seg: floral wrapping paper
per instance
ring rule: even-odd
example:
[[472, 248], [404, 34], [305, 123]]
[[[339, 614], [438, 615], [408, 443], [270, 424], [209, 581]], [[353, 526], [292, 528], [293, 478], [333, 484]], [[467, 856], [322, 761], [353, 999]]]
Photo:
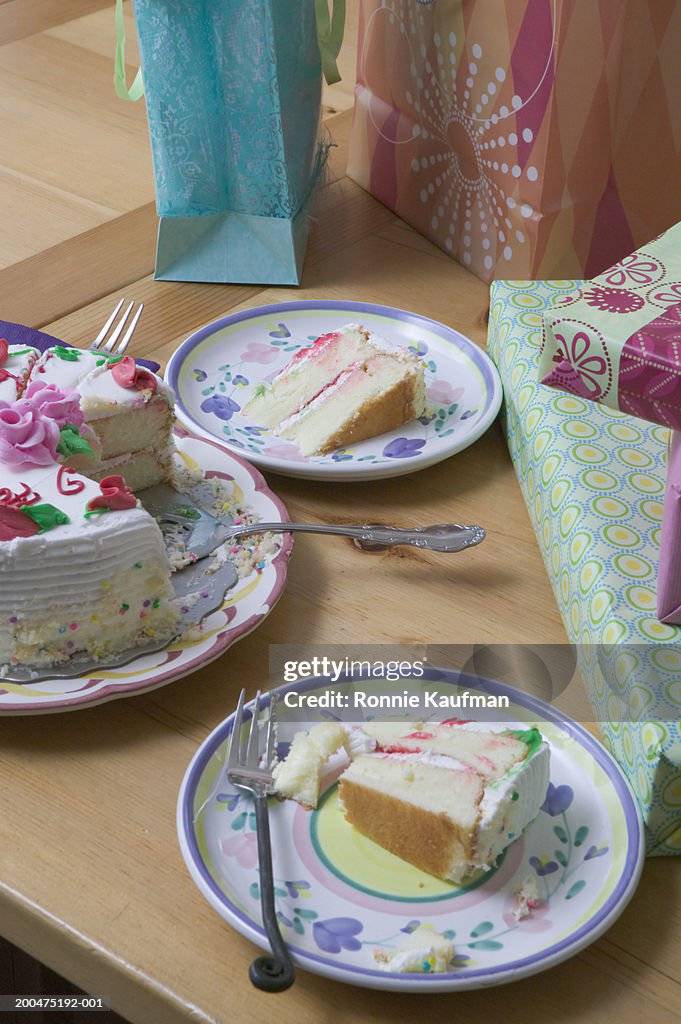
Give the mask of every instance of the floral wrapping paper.
[[630, 780], [645, 820], [649, 855], [681, 854], [681, 629], [659, 622], [654, 611], [669, 431], [572, 394], [562, 394], [537, 382], [544, 311], [558, 310], [583, 281], [497, 281], [492, 284], [488, 350], [499, 370], [505, 390], [504, 417], [508, 446], [570, 641], [575, 647], [580, 668], [603, 740]]
[[544, 333], [538, 373], [544, 384], [676, 429], [681, 428], [681, 224], [678, 224], [614, 265], [591, 281], [584, 283], [544, 314]]
[[678, 95], [678, 53], [681, 46], [681, 8], [672, 0], [361, 0], [355, 114], [348, 174], [418, 230], [484, 280], [495, 278], [593, 276], [681, 217], [681, 106], [672, 99]]

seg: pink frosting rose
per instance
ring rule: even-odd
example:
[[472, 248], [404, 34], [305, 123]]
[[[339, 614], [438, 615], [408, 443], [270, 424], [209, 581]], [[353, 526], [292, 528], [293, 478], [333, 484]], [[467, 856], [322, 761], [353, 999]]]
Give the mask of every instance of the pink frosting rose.
[[29, 402], [21, 400], [11, 404], [0, 400], [0, 458], [11, 466], [32, 465], [49, 465], [57, 460], [57, 448], [60, 438], [60, 429], [55, 421], [44, 416]]
[[54, 383], [45, 383], [38, 381], [32, 381], [24, 393], [23, 400], [28, 402], [45, 416], [56, 422], [59, 427], [69, 423], [78, 428], [84, 423], [84, 417], [80, 407], [80, 396], [76, 390], [69, 388], [60, 388]]

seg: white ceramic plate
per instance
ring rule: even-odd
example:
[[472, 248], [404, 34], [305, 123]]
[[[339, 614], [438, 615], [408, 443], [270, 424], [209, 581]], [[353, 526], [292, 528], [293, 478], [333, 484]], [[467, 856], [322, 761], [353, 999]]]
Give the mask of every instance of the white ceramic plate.
[[[221, 318], [195, 332], [174, 352], [166, 371], [166, 378], [175, 391], [177, 417], [193, 432], [228, 445], [258, 466], [288, 475], [321, 479], [372, 479], [402, 475], [430, 466], [468, 447], [486, 431], [496, 417], [502, 398], [501, 384], [494, 364], [477, 345], [452, 328], [417, 314], [390, 307], [346, 301], [300, 301], [259, 307]], [[272, 378], [299, 350], [310, 345], [315, 338], [350, 322], [360, 322], [392, 343], [411, 349], [423, 359], [429, 403], [428, 415], [399, 429], [324, 456], [303, 457], [295, 445], [282, 441], [271, 432], [249, 422], [241, 411], [259, 384]]]
[[[270, 803], [277, 908], [283, 933], [298, 966], [331, 978], [373, 988], [425, 992], [485, 987], [528, 976], [565, 960], [599, 937], [617, 918], [635, 891], [644, 859], [643, 827], [630, 787], [614, 760], [582, 726], [561, 717], [545, 703], [499, 683], [431, 668], [424, 683], [410, 679], [395, 683], [395, 692], [436, 681], [435, 688], [508, 695], [512, 708], [501, 716], [511, 726], [537, 724], [551, 746], [551, 781], [544, 806], [525, 834], [509, 847], [495, 868], [460, 887], [437, 880], [387, 853], [347, 824], [338, 805], [335, 786], [325, 794], [317, 811], [310, 813], [290, 801]], [[267, 948], [260, 912], [255, 824], [250, 799], [227, 783], [224, 766], [232, 724], [231, 716], [204, 741], [188, 768], [179, 795], [177, 825], [182, 854], [200, 892], [224, 919], [258, 946]], [[421, 921], [454, 938], [456, 958], [452, 971], [442, 974], [391, 974], [377, 969], [373, 952], [394, 947]], [[512, 913], [519, 906], [514, 892], [528, 876], [537, 881], [544, 904], [519, 922]], [[278, 689], [311, 692], [328, 690], [328, 681], [315, 679]], [[283, 723], [279, 734], [290, 735], [302, 724]]]
[[[292, 546], [291, 534], [282, 534], [277, 541], [280, 546], [274, 557], [268, 557], [264, 565], [240, 580], [228, 594], [222, 608], [204, 619], [201, 634], [193, 640], [184, 638], [170, 644], [162, 651], [141, 657], [117, 669], [103, 670], [94, 676], [47, 680], [35, 683], [12, 684], [0, 679], [0, 715], [42, 713], [74, 709], [150, 690], [185, 676], [218, 657], [233, 643], [256, 628], [272, 609], [282, 593], [286, 582], [288, 560]], [[287, 521], [289, 517], [283, 504], [269, 489], [260, 473], [241, 459], [215, 443], [187, 435], [183, 429], [175, 432], [177, 450], [188, 465], [201, 468], [208, 476], [218, 476], [230, 483], [234, 497], [264, 522]]]

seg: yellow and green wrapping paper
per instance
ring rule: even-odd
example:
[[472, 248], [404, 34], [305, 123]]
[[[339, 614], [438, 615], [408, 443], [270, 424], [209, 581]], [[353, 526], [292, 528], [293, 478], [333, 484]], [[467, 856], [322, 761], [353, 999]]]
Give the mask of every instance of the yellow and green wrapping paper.
[[570, 641], [575, 646], [580, 667], [604, 742], [624, 769], [636, 794], [646, 825], [648, 853], [660, 855], [681, 854], [681, 628], [661, 623], [654, 613], [669, 430], [575, 395], [561, 393], [538, 382], [543, 312], [559, 309], [586, 282], [568, 281], [499, 281], [492, 283], [488, 349], [500, 372], [505, 392], [504, 415], [509, 449]]

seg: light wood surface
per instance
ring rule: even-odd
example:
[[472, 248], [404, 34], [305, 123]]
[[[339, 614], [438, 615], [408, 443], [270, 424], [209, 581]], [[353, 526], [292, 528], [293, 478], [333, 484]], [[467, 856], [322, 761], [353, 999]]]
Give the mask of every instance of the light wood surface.
[[[500, 430], [496, 424], [479, 443], [445, 463], [409, 477], [375, 483], [343, 485], [267, 477], [294, 519], [412, 522], [465, 521], [484, 523], [490, 538], [472, 552], [449, 559], [406, 548], [368, 557], [344, 540], [301, 535], [294, 547], [285, 594], [262, 626], [202, 672], [147, 695], [57, 716], [0, 719], [0, 773], [3, 780], [0, 856], [0, 934], [90, 993], [108, 995], [115, 1010], [136, 1024], [281, 1020], [285, 1022], [410, 1022], [428, 1012], [433, 1022], [534, 1019], [592, 1024], [678, 1021], [681, 1002], [681, 874], [679, 861], [649, 860], [632, 904], [603, 938], [568, 962], [519, 985], [424, 999], [353, 989], [300, 971], [294, 989], [276, 998], [257, 993], [246, 978], [254, 950], [210, 909], [192, 883], [179, 854], [174, 821], [178, 784], [197, 746], [232, 708], [241, 685], [251, 693], [267, 679], [268, 645], [282, 643], [565, 643], [565, 634]], [[233, 310], [293, 298], [348, 298], [403, 306], [455, 326], [483, 346], [486, 332], [487, 288], [363, 192], [344, 175], [352, 97], [352, 26], [344, 84], [325, 93], [328, 123], [335, 141], [328, 184], [319, 198], [301, 289], [172, 284], [152, 281], [154, 235], [153, 182], [143, 106], [116, 101], [111, 84], [112, 2], [7, 0], [0, 10], [0, 317], [38, 327], [76, 344], [87, 344], [119, 295], [146, 301], [144, 317], [135, 337], [133, 352], [163, 361], [193, 329]], [[589, 715], [578, 687], [571, 687], [568, 707], [576, 715]], [[131, 64], [135, 58], [132, 24], [128, 13]], [[357, 22], [357, 2], [349, 4], [351, 26]]]

